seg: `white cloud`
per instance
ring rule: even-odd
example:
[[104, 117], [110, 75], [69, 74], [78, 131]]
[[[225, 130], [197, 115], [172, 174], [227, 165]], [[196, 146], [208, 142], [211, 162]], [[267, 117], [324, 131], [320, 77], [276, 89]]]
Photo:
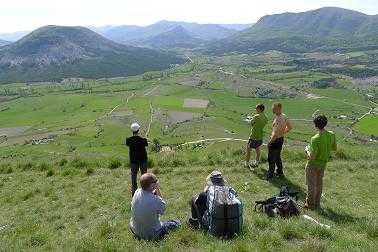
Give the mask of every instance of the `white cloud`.
[[378, 1], [374, 0], [296, 0], [266, 0], [262, 1], [250, 0], [189, 0], [185, 1], [175, 0], [63, 0], [59, 1], [49, 0], [0, 0], [0, 32], [8, 32], [20, 30], [31, 30], [47, 24], [66, 25], [93, 25], [98, 26], [112, 24], [116, 25], [123, 24], [129, 24], [146, 25], [164, 19], [168, 20], [189, 21], [204, 23], [248, 23], [255, 22], [261, 17], [267, 14], [274, 14], [289, 11], [293, 12], [309, 10], [325, 6], [336, 6], [353, 9], [372, 14], [378, 14]]

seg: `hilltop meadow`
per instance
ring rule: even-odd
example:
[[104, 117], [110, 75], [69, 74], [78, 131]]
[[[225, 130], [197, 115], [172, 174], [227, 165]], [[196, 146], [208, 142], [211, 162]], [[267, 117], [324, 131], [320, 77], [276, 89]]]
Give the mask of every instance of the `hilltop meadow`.
[[[378, 135], [377, 116], [370, 114], [357, 121], [376, 105], [376, 100], [368, 100], [366, 93], [377, 94], [374, 86], [357, 86], [354, 79], [324, 70], [299, 69], [295, 64], [282, 63], [284, 59], [293, 62], [300, 56], [273, 52], [250, 55], [232, 55], [220, 57], [193, 57], [195, 61], [163, 71], [151, 72], [136, 76], [93, 80], [71, 78], [60, 82], [4, 84], [0, 88], [0, 251], [40, 250], [85, 251], [207, 251], [260, 251], [264, 250], [285, 251], [374, 251], [378, 245], [378, 226], [376, 213], [378, 197], [376, 192], [377, 144], [371, 137]], [[146, 242], [135, 239], [129, 230], [130, 206], [130, 179], [127, 148], [124, 144], [126, 137], [130, 135], [129, 124], [137, 120], [142, 126], [142, 134], [149, 139], [149, 169], [160, 178], [163, 196], [167, 202], [167, 212], [161, 219], [178, 218], [183, 226], [160, 242]], [[306, 190], [304, 168], [306, 162], [304, 148], [315, 133], [312, 121], [313, 112], [326, 114], [330, 120], [328, 128], [336, 133], [339, 149], [333, 156], [325, 172], [321, 211], [302, 211], [320, 222], [332, 226], [327, 230], [301, 217], [287, 219], [267, 217], [264, 213], [254, 211], [254, 201], [267, 198], [278, 193], [281, 186], [286, 185], [299, 193], [299, 205], [303, 205]], [[191, 197], [202, 190], [207, 175], [216, 168], [222, 171], [228, 183], [238, 191], [245, 207], [243, 233], [233, 240], [220, 240], [200, 231], [191, 230], [186, 223], [190, 211], [188, 202]], [[246, 119], [253, 114], [256, 103], [265, 103], [267, 118], [272, 119], [271, 104], [279, 100], [295, 128], [287, 137], [283, 153], [286, 178], [276, 178], [269, 182], [263, 178], [267, 169], [267, 151], [264, 146], [261, 166], [252, 171], [243, 167], [245, 145], [250, 129]], [[267, 142], [271, 128], [270, 122], [266, 128], [264, 142]], [[315, 55], [300, 55], [301, 60], [312, 59]], [[335, 60], [343, 61], [342, 55], [334, 55]]]

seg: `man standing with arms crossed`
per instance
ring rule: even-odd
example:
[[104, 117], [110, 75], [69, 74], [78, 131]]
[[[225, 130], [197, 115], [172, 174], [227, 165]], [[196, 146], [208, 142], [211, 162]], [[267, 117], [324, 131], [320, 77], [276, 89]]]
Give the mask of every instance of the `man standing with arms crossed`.
[[[292, 127], [290, 122], [285, 114], [282, 113], [282, 103], [273, 103], [272, 109], [274, 116], [272, 127], [272, 134], [270, 140], [268, 144], [268, 157], [269, 169], [267, 173], [266, 178], [268, 180], [272, 179], [274, 175], [276, 170], [276, 176], [284, 176], [282, 162], [281, 157], [281, 153], [284, 141], [284, 135], [291, 131]], [[277, 166], [277, 171], [276, 168]]]
[[[259, 166], [258, 165], [260, 160], [261, 150], [260, 148], [263, 142], [263, 132], [264, 128], [266, 125], [268, 120], [264, 113], [265, 108], [263, 104], [259, 104], [257, 105], [256, 106], [256, 115], [254, 115], [251, 121], [251, 127], [252, 125], [251, 133], [247, 147], [246, 154], [245, 167], [251, 168]], [[252, 148], [256, 150], [256, 160], [251, 165], [250, 160], [251, 156], [251, 152]]]

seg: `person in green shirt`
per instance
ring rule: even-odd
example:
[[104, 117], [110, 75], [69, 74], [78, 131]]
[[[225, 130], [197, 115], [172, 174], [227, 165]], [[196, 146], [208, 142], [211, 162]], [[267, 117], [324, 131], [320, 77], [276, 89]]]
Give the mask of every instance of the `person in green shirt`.
[[[247, 146], [246, 155], [245, 166], [250, 168], [255, 167], [257, 167], [260, 159], [261, 152], [260, 148], [263, 142], [263, 138], [264, 128], [268, 122], [267, 118], [264, 113], [265, 108], [263, 104], [257, 104], [256, 107], [256, 113], [253, 117], [251, 121], [251, 132]], [[250, 163], [251, 156], [251, 152], [252, 148], [256, 150], [256, 160], [252, 163]]]
[[322, 115], [318, 115], [313, 120], [314, 124], [318, 131], [316, 135], [312, 137], [309, 146], [307, 146], [305, 150], [308, 160], [305, 171], [306, 171], [306, 182], [308, 189], [306, 200], [305, 207], [312, 210], [320, 208], [320, 202], [322, 191], [322, 182], [324, 174], [324, 171], [329, 160], [332, 151], [336, 151], [337, 147], [335, 134], [331, 131], [327, 131], [325, 128], [328, 122], [326, 116]]

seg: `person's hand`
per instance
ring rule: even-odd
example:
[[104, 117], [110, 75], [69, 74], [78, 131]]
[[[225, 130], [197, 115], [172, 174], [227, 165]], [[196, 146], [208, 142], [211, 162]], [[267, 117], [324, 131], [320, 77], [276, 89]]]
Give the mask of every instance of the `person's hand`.
[[155, 189], [161, 190], [160, 189], [160, 184], [158, 180], [155, 184]]

